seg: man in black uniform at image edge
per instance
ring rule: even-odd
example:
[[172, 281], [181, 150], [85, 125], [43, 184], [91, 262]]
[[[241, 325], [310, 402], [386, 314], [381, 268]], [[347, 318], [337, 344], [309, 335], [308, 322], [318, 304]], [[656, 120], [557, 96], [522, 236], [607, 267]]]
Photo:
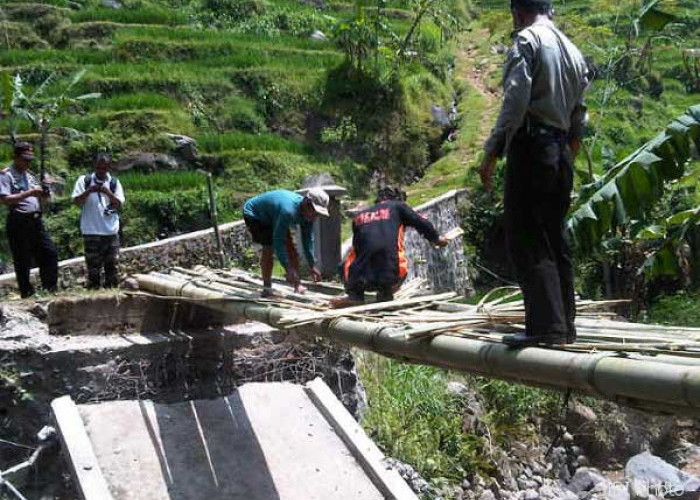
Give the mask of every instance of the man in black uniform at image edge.
[[511, 0], [511, 12], [515, 29], [514, 44], [508, 54], [504, 69], [504, 100], [497, 122], [485, 146], [485, 156], [480, 172], [485, 188], [491, 191], [493, 171], [497, 158], [505, 153], [507, 157], [505, 174], [504, 201], [506, 246], [523, 294], [527, 330], [522, 334], [505, 337], [503, 342], [515, 346], [570, 343], [576, 341], [575, 322], [574, 278], [571, 252], [565, 238], [564, 224], [573, 185], [573, 159], [580, 146], [582, 133], [587, 117], [583, 96], [589, 80], [588, 67], [580, 51], [551, 21], [552, 13], [552, 0]]
[[0, 203], [9, 207], [6, 230], [12, 255], [18, 287], [22, 298], [27, 298], [35, 293], [30, 281], [30, 270], [34, 258], [40, 267], [40, 276], [43, 289], [49, 292], [55, 292], [57, 287], [58, 265], [56, 248], [43, 223], [40, 199], [49, 196], [41, 186], [39, 181], [29, 170], [32, 162], [35, 158], [32, 145], [26, 142], [17, 142], [14, 146], [14, 161], [8, 168], [0, 172]]
[[353, 246], [343, 264], [341, 272], [347, 295], [335, 298], [330, 303], [331, 307], [340, 308], [364, 303], [364, 291], [377, 291], [377, 302], [393, 300], [393, 295], [400, 287], [408, 272], [408, 264], [404, 250], [404, 237], [405, 227], [413, 227], [425, 238], [437, 247], [444, 247], [449, 243], [444, 237], [440, 236], [432, 224], [416, 212], [404, 202], [405, 196], [399, 189], [389, 187], [380, 189], [375, 205], [358, 213], [353, 220]]

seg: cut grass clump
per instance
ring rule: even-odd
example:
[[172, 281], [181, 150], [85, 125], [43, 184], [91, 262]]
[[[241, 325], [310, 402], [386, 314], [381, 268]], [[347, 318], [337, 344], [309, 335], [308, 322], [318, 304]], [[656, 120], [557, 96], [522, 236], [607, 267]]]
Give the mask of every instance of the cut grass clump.
[[30, 49], [45, 48], [50, 45], [43, 39], [30, 27], [23, 23], [6, 21], [2, 21], [0, 16], [0, 32], [3, 41], [2, 45], [3, 53], [8, 50], [14, 50], [18, 52], [23, 52], [23, 49]]
[[51, 35], [51, 39], [54, 44], [59, 47], [92, 47], [110, 42], [113, 35], [120, 25], [117, 23], [100, 21], [89, 22], [65, 25], [58, 29]]
[[340, 63], [342, 57], [340, 53], [333, 51], [317, 51], [285, 47], [281, 45], [242, 44], [238, 42], [233, 43], [200, 41], [193, 42], [175, 41], [157, 41], [145, 39], [129, 39], [117, 42], [115, 54], [120, 61], [184, 61], [195, 60], [202, 64], [206, 63], [234, 67], [251, 67], [268, 65], [277, 61], [287, 66], [294, 67], [332, 67]]
[[70, 18], [74, 23], [104, 21], [108, 21], [125, 24], [144, 24], [167, 25], [180, 25], [188, 23], [187, 15], [180, 10], [172, 8], [171, 9], [153, 6], [134, 9], [121, 9], [99, 8], [82, 9], [70, 13]]
[[96, 100], [92, 105], [92, 109], [99, 110], [122, 111], [137, 110], [176, 110], [181, 108], [180, 102], [168, 96], [161, 94], [145, 92], [117, 95], [115, 96]]
[[30, 49], [26, 50], [14, 49], [0, 51], [0, 66], [26, 67], [32, 70], [39, 65], [64, 66], [63, 72], [69, 72], [77, 70], [82, 65], [104, 64], [112, 61], [113, 56], [110, 51], [93, 48], [77, 48], [73, 49], [62, 50], [50, 49]]
[[118, 43], [130, 40], [142, 40], [184, 42], [204, 42], [224, 44], [255, 45], [259, 47], [270, 48], [282, 46], [283, 47], [307, 50], [328, 50], [328, 45], [319, 45], [317, 41], [288, 36], [281, 36], [272, 38], [240, 33], [235, 33], [227, 30], [197, 29], [186, 26], [123, 26], [115, 33], [114, 40]]

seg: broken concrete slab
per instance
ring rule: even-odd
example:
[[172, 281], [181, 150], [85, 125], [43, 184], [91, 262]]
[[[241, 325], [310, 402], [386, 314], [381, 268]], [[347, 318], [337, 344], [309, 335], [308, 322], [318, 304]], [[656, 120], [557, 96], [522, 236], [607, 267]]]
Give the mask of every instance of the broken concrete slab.
[[[220, 499], [261, 500], [343, 500], [416, 499], [408, 491], [381, 493], [391, 481], [379, 486], [363, 471], [362, 463], [368, 458], [352, 455], [363, 451], [348, 448], [332, 425], [308, 395], [303, 386], [286, 383], [245, 384], [231, 395], [215, 399], [162, 404], [145, 401], [119, 401], [78, 406], [81, 422], [89, 438], [114, 500], [216, 500]], [[58, 421], [60, 427], [77, 423]], [[358, 432], [353, 428], [347, 434]]]
[[172, 331], [178, 329], [200, 329], [216, 325], [238, 323], [240, 319], [207, 309], [183, 300], [168, 300], [143, 294], [125, 293], [101, 293], [101, 294], [60, 297], [50, 301], [48, 305], [48, 321], [49, 330], [52, 335], [110, 335], [138, 333], [143, 334]]

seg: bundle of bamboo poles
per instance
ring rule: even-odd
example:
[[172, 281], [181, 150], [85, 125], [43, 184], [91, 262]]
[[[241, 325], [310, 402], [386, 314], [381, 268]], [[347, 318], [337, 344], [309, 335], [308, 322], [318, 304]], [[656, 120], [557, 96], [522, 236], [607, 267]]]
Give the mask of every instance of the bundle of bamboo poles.
[[[332, 309], [327, 305], [332, 297], [343, 292], [341, 285], [330, 283], [312, 284], [304, 295], [295, 293], [293, 288], [278, 281], [275, 286], [275, 296], [271, 298], [260, 298], [262, 280], [242, 270], [213, 270], [200, 265], [193, 269], [173, 268], [168, 274], [152, 273], [164, 279], [175, 280], [189, 287], [211, 292], [212, 298], [207, 300], [240, 301], [274, 306], [281, 311], [276, 326], [286, 329], [342, 318], [389, 325], [401, 332], [405, 341], [410, 342], [446, 335], [500, 343], [504, 335], [524, 331], [525, 310], [518, 289], [497, 289], [488, 294], [477, 304], [472, 305], [455, 302], [460, 298], [453, 292], [434, 294], [427, 289], [425, 280], [419, 279], [406, 283], [391, 302], [373, 303], [342, 309]], [[657, 325], [643, 325], [612, 320], [614, 315], [609, 309], [625, 301], [592, 301], [578, 300], [576, 321], [578, 339], [576, 343], [552, 348], [587, 352], [618, 351], [658, 354], [671, 353], [688, 357], [700, 357], [700, 328], [665, 327]]]
[[260, 299], [261, 281], [243, 270], [215, 271], [205, 268], [190, 270], [176, 268], [169, 272], [135, 276], [142, 291], [176, 301], [191, 301], [227, 314], [239, 321], [243, 319], [262, 322], [278, 328], [299, 328], [300, 333], [327, 338], [350, 346], [409, 361], [542, 387], [576, 391], [638, 408], [670, 414], [700, 415], [700, 329], [637, 324], [615, 321], [607, 309], [619, 302], [579, 301], [576, 323], [579, 335], [578, 343], [564, 346], [538, 346], [521, 349], [510, 348], [501, 341], [504, 334], [524, 330], [524, 306], [515, 295], [515, 290], [491, 294], [474, 305], [460, 303], [454, 293], [435, 294], [424, 288], [424, 283], [415, 282], [393, 301], [337, 310], [328, 308], [329, 299], [344, 291], [338, 284], [324, 283], [303, 295], [295, 294], [292, 288], [280, 284], [275, 287], [277, 297]]

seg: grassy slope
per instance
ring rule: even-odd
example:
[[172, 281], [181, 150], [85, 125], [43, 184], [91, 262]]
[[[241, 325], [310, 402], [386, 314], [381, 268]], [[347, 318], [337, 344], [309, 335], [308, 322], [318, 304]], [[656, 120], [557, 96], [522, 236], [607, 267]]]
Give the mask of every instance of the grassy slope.
[[[19, 27], [24, 37], [0, 37], [0, 73], [22, 73], [29, 91], [52, 72], [62, 78], [84, 67], [88, 71], [79, 85], [79, 92], [101, 92], [103, 97], [57, 119], [56, 130], [75, 129], [79, 138], [68, 140], [60, 133], [50, 139], [50, 172], [65, 179], [69, 193], [75, 178], [90, 168], [83, 152], [108, 145], [118, 156], [137, 151], [167, 152], [173, 147], [163, 132], [194, 136], [207, 162], [217, 173], [221, 221], [238, 218], [240, 202], [253, 193], [272, 187], [296, 187], [309, 173], [330, 171], [340, 183], [362, 190], [362, 165], [316, 152], [317, 130], [308, 129], [308, 119], [321, 109], [328, 71], [341, 65], [343, 57], [332, 42], [309, 40], [308, 35], [314, 29], [330, 30], [329, 15], [342, 20], [355, 14], [347, 4], [331, 2], [325, 12], [292, 0], [270, 0], [260, 4], [262, 12], [245, 20], [245, 26], [229, 26], [193, 0], [173, 2], [124, 0], [125, 8], [116, 10], [100, 7], [98, 0], [86, 0], [80, 10], [70, 10], [66, 1], [55, 0], [33, 3], [0, 1], [0, 33]], [[163, 173], [156, 183], [145, 181], [140, 187], [139, 174], [129, 174], [132, 194], [125, 210], [125, 244], [134, 244], [170, 234], [197, 229], [206, 225], [206, 201], [203, 179], [187, 184], [177, 178], [181, 173]], [[430, 121], [429, 103], [445, 105], [451, 97], [445, 82], [435, 82], [423, 68], [406, 87], [416, 89], [406, 105], [417, 119]], [[64, 196], [55, 201], [50, 226], [59, 241], [61, 258], [81, 252], [75, 221], [76, 211]], [[411, 20], [410, 12], [389, 1], [390, 24], [399, 35], [406, 32]], [[18, 132], [31, 140], [36, 138], [28, 123], [19, 123]], [[10, 160], [10, 148], [0, 145], [0, 164]], [[4, 235], [0, 234], [0, 259], [7, 256]], [[168, 194], [177, 189], [182, 203], [176, 204]], [[0, 134], [6, 133], [9, 125], [2, 123]]]
[[[659, 132], [664, 126], [690, 106], [700, 102], [700, 95], [686, 91], [680, 78], [683, 73], [681, 49], [691, 47], [700, 32], [700, 12], [692, 2], [667, 0], [660, 3], [660, 8], [674, 13], [689, 26], [689, 34], [671, 39], [660, 39], [654, 43], [654, 57], [652, 69], [662, 80], [665, 89], [658, 99], [644, 92], [632, 92], [605, 80], [599, 80], [588, 90], [587, 101], [591, 118], [591, 131], [585, 142], [591, 147], [594, 170], [602, 172], [604, 149], [611, 153], [614, 160], [620, 160]], [[474, 186], [478, 178], [473, 171], [479, 164], [483, 142], [495, 120], [501, 101], [493, 94], [500, 92], [501, 63], [504, 56], [495, 52], [494, 47], [509, 44], [508, 35], [511, 29], [509, 13], [499, 1], [481, 0], [476, 2], [480, 8], [479, 17], [464, 36], [463, 51], [458, 52], [458, 62], [455, 74], [463, 89], [459, 108], [461, 120], [460, 136], [450, 153], [431, 167], [421, 181], [410, 187], [409, 194], [413, 201], [423, 201], [435, 193], [458, 187]], [[615, 2], [608, 0], [570, 1], [556, 3], [556, 22], [588, 56], [592, 56], [598, 65], [604, 64], [610, 54], [622, 54], [625, 39], [620, 33], [625, 32], [630, 22], [621, 15], [641, 3], [634, 0]], [[582, 155], [577, 161], [579, 170], [588, 168]], [[617, 14], [621, 14], [616, 34], [612, 30]], [[689, 175], [697, 176], [697, 167]]]

